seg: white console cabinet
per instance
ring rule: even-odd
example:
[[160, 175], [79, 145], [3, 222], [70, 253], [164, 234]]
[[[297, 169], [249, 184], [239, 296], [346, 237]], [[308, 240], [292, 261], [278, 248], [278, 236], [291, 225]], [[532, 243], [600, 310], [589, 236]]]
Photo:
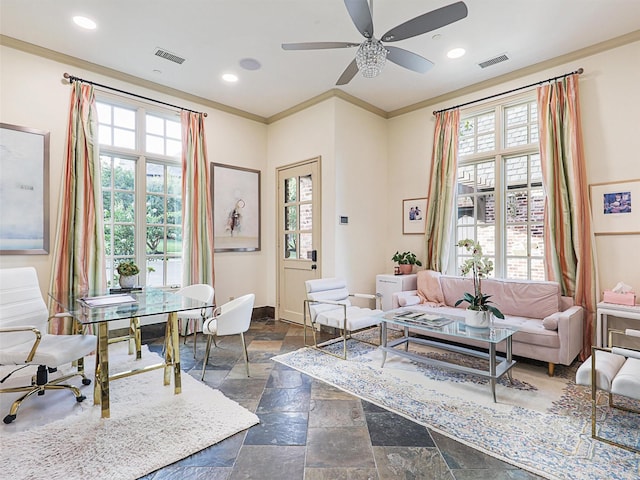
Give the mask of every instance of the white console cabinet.
[[376, 277], [376, 293], [382, 295], [381, 302], [383, 312], [392, 309], [392, 295], [397, 292], [411, 290], [415, 290], [417, 285], [417, 275], [415, 274], [402, 275], [384, 274], [378, 274]]

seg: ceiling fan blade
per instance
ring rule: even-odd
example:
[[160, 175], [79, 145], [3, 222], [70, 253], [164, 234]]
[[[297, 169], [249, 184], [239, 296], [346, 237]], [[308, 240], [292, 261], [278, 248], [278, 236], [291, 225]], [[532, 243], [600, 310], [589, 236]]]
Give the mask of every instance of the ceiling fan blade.
[[361, 44], [356, 43], [346, 42], [308, 42], [306, 43], [285, 43], [281, 45], [284, 50], [304, 50], [325, 49], [344, 48], [357, 47]]
[[442, 27], [462, 19], [466, 17], [468, 12], [467, 7], [464, 2], [460, 1], [434, 10], [407, 21], [390, 30], [382, 36], [381, 40], [385, 42], [390, 42], [402, 40], [416, 36]]
[[421, 56], [407, 50], [401, 48], [390, 46], [385, 46], [388, 52], [387, 59], [392, 62], [407, 69], [420, 73], [425, 73], [435, 65], [430, 61]]
[[355, 58], [347, 67], [337, 81], [335, 85], [344, 85], [349, 83], [357, 73], [359, 70]]
[[370, 8], [367, 0], [344, 0], [345, 5], [354, 24], [359, 32], [366, 38], [373, 38], [373, 22]]

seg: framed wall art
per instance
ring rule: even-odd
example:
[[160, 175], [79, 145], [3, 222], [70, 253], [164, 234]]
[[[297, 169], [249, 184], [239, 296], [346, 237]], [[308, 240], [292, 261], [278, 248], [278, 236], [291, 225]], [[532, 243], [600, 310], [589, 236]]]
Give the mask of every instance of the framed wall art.
[[49, 254], [49, 132], [30, 128], [0, 123], [0, 198], [0, 254], [7, 255]]
[[626, 181], [590, 184], [590, 196], [593, 224], [593, 230], [596, 235], [611, 235], [640, 234], [640, 179]]
[[424, 234], [425, 228], [426, 211], [427, 203], [427, 198], [415, 198], [411, 199], [405, 199], [402, 203], [402, 216], [403, 234]]
[[257, 251], [261, 250], [260, 226], [260, 171], [235, 166], [211, 163], [211, 181], [213, 209], [214, 247], [215, 252], [235, 251]]

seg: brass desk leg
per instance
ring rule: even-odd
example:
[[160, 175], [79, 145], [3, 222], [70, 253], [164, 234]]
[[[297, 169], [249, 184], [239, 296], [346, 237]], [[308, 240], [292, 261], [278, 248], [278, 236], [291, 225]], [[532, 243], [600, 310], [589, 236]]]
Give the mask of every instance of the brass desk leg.
[[97, 352], [96, 357], [94, 388], [94, 404], [101, 404], [101, 418], [110, 418], [109, 382], [108, 342], [108, 322], [105, 321], [98, 324]]
[[165, 360], [164, 381], [164, 385], [170, 385], [170, 368], [173, 367], [174, 377], [174, 393], [177, 394], [181, 393], [181, 378], [180, 357], [177, 318], [177, 312], [170, 312], [168, 316], [165, 339]]
[[141, 359], [141, 342], [140, 321], [138, 317], [134, 317], [130, 319], [129, 338], [129, 353], [130, 355], [134, 353], [134, 347], [137, 361]]

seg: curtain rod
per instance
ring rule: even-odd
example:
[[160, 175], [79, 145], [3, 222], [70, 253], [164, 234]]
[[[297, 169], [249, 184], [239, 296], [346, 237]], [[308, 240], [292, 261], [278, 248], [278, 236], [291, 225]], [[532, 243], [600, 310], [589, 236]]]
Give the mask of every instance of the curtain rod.
[[65, 72], [63, 75], [65, 79], [68, 79], [70, 83], [77, 81], [85, 83], [103, 88], [120, 93], [156, 103], [161, 104], [181, 110], [183, 110], [195, 113], [202, 114], [206, 117], [208, 116], [207, 113], [200, 112], [189, 109], [151, 98], [129, 92], [105, 85], [83, 79], [69, 74]]
[[578, 69], [578, 70], [558, 76], [554, 77], [534, 83], [524, 86], [516, 88], [503, 92], [499, 93], [475, 100], [454, 106], [439, 110], [433, 112], [434, 115], [442, 112], [458, 108], [491, 99], [497, 97], [542, 84], [547, 82], [551, 82], [575, 74], [582, 74], [584, 71], [583, 67]]

